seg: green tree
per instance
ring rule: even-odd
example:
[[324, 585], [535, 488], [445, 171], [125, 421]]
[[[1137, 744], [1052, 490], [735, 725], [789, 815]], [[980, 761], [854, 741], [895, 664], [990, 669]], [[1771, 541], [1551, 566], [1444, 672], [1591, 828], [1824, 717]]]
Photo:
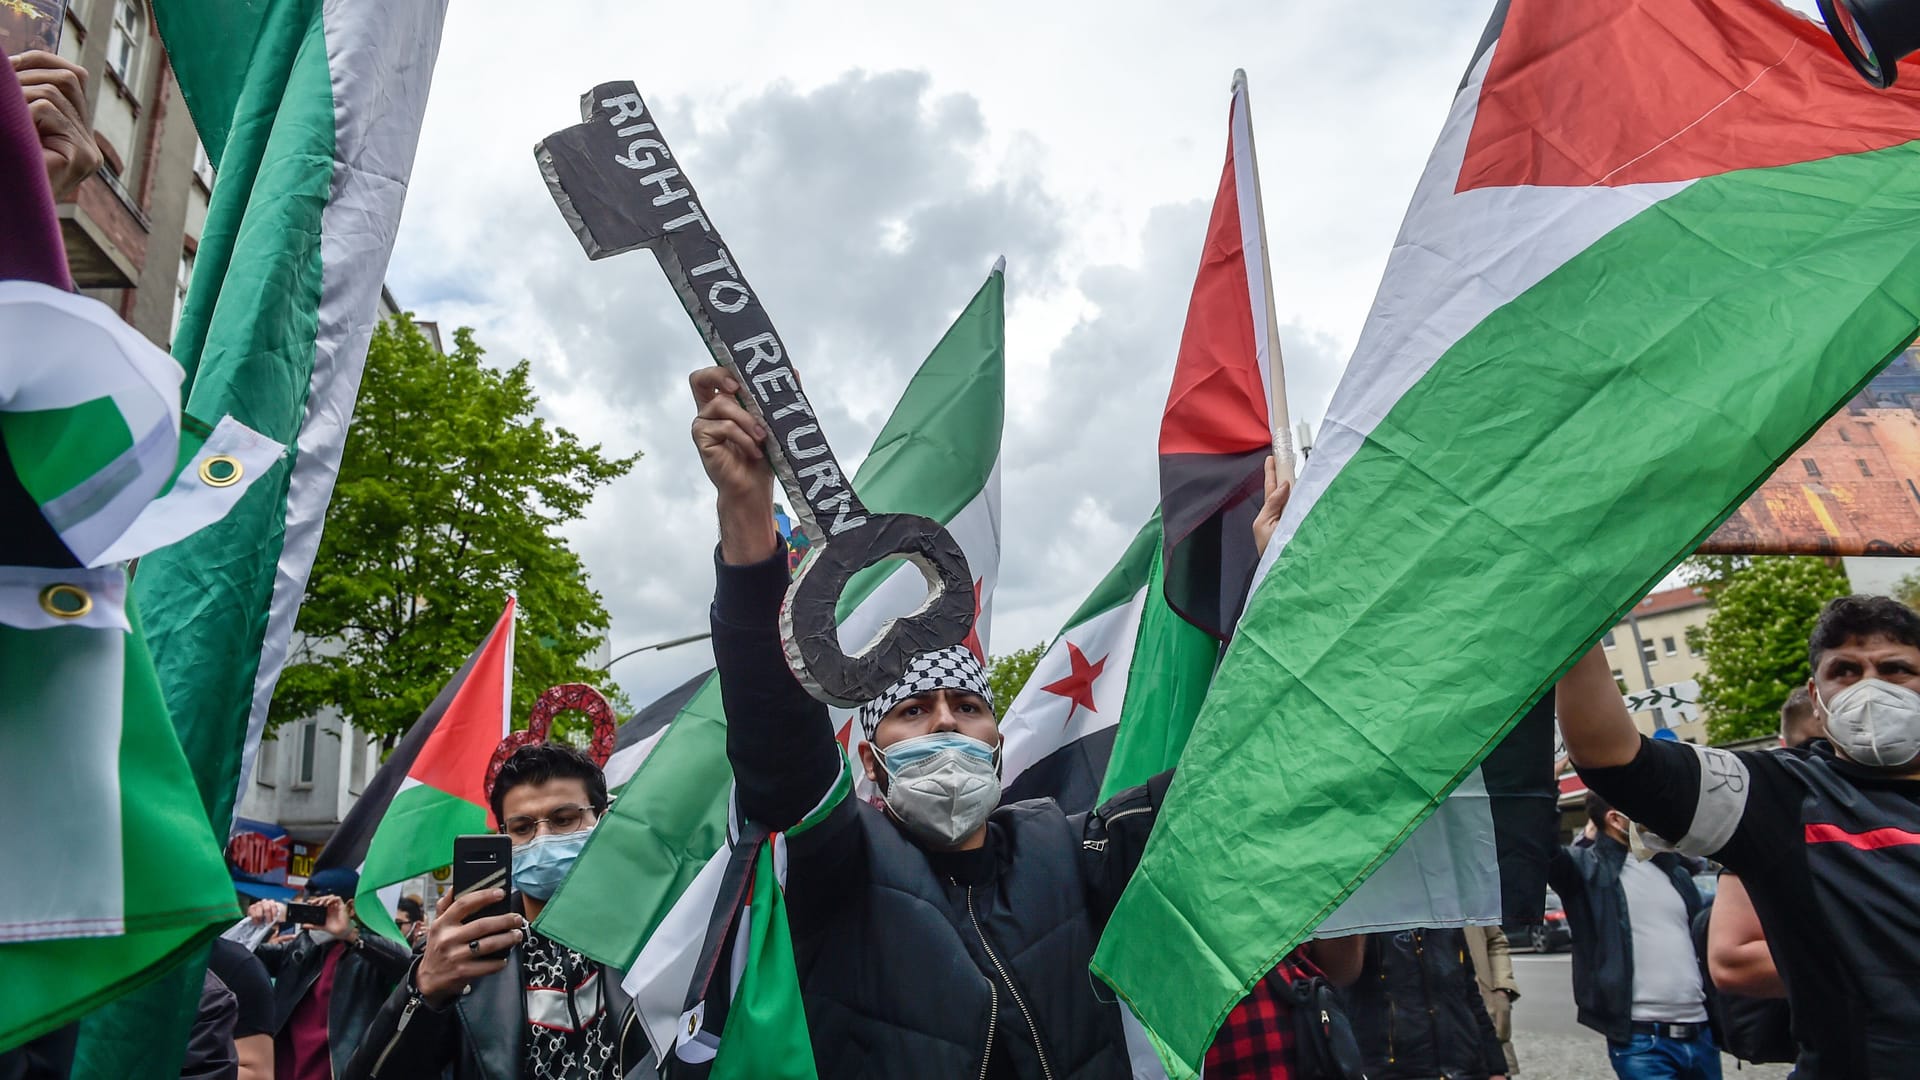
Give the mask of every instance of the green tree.
[[1047, 647], [1045, 642], [1001, 656], [990, 658], [988, 676], [989, 684], [998, 713], [1003, 716], [1026, 683]]
[[[609, 618], [578, 557], [558, 534], [558, 527], [582, 516], [595, 490], [628, 472], [639, 457], [612, 457], [535, 415], [537, 402], [525, 360], [505, 370], [486, 366], [469, 328], [455, 331], [453, 352], [442, 355], [408, 317], [400, 316], [376, 329], [319, 550], [297, 622], [301, 641], [277, 686], [268, 721], [273, 727], [330, 706], [389, 748], [420, 715], [498, 619], [509, 591], [519, 598], [514, 669], [514, 712], [521, 727], [535, 697], [549, 686], [578, 680], [615, 694], [608, 676], [586, 664], [608, 629]], [[556, 735], [573, 740], [580, 717], [561, 717]]]
[[1845, 573], [1822, 557], [1755, 557], [1744, 566], [1731, 570], [1714, 594], [1715, 606], [1702, 632], [1689, 636], [1705, 651], [1706, 671], [1699, 683], [1711, 741], [1721, 743], [1778, 733], [1780, 706], [1794, 687], [1804, 684], [1808, 677], [1807, 646], [1820, 610], [1829, 599], [1850, 592]]
[[1894, 586], [1892, 592], [1894, 598], [1911, 608], [1920, 608], [1920, 571], [1902, 577]]

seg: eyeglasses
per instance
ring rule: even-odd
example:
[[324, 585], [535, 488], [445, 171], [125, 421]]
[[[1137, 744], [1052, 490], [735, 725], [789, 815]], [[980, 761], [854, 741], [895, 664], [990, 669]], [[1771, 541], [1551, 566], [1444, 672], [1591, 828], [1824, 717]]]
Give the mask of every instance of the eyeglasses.
[[544, 818], [518, 816], [508, 819], [501, 828], [501, 832], [508, 836], [517, 844], [530, 842], [538, 835], [543, 824], [549, 826], [549, 832], [556, 835], [573, 832], [591, 823], [590, 815], [596, 814], [592, 807], [578, 805], [564, 805], [553, 810]]

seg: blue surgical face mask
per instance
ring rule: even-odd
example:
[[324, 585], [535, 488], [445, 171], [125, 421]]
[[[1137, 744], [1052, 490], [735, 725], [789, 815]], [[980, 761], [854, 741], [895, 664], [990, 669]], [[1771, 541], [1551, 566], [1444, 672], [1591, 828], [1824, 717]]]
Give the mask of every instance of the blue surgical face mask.
[[550, 898], [568, 872], [592, 833], [591, 827], [564, 834], [542, 834], [525, 844], [513, 848], [513, 886], [531, 898], [544, 901]]

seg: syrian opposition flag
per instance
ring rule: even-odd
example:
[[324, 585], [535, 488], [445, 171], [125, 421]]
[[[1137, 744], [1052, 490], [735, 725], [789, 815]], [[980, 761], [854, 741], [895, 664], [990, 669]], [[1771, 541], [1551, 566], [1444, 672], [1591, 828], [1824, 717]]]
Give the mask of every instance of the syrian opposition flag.
[[1176, 763], [1211, 679], [1220, 646], [1212, 637], [1180, 618], [1165, 602], [1161, 572], [1161, 521], [1158, 513], [1138, 533], [1116, 564], [1092, 591], [1036, 665], [1022, 691], [1002, 712], [1004, 803], [1038, 797], [1053, 797], [1067, 814], [1086, 812], [1117, 791], [1144, 781]]
[[1920, 63], [1889, 93], [1862, 86], [1821, 27], [1768, 0], [1514, 0], [1499, 7], [1416, 192], [1367, 325], [1194, 730], [1144, 858], [1110, 923], [1093, 963], [1162, 1041], [1172, 1073], [1191, 1076], [1232, 1004], [1386, 859], [1593, 641], [1720, 522], [1797, 443], [1915, 337], [1920, 299]]
[[[541, 932], [586, 955], [631, 971], [626, 986], [640, 997], [640, 1011], [658, 1050], [669, 1048], [726, 863], [728, 802], [732, 779], [725, 753], [725, 721], [716, 677], [707, 677], [663, 732], [535, 924]], [[980, 617], [975, 629], [983, 643], [999, 559], [999, 456], [1004, 407], [1004, 272], [999, 264], [916, 373], [853, 479], [861, 500], [877, 512], [918, 513], [942, 522], [961, 545], [975, 575]], [[866, 641], [886, 619], [909, 613], [925, 596], [919, 571], [893, 563], [856, 576], [841, 598], [839, 612], [843, 638]], [[847, 718], [837, 717], [845, 741]]]
[[358, 870], [360, 879], [355, 911], [366, 925], [406, 945], [393, 917], [401, 883], [450, 863], [454, 837], [492, 831], [494, 824], [485, 787], [490, 758], [511, 727], [515, 599], [510, 597], [497, 624], [411, 728], [369, 784], [322, 853], [314, 870], [338, 866]]
[[[1281, 462], [1284, 478], [1293, 476], [1273, 315], [1246, 79], [1238, 71], [1234, 78], [1227, 157], [1214, 202], [1160, 433], [1159, 450], [1166, 600], [1181, 616], [1224, 641], [1232, 632], [1258, 558], [1250, 527], [1263, 501], [1264, 461], [1279, 448], [1287, 459]], [[1269, 401], [1277, 403], [1279, 416], [1270, 415]]]

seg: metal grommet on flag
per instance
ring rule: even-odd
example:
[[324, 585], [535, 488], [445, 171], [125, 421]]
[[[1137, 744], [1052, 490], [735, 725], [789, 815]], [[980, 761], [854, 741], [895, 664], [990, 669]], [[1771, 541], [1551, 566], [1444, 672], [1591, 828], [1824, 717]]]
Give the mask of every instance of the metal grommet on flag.
[[72, 584], [60, 583], [47, 586], [39, 594], [40, 607], [49, 615], [62, 619], [79, 619], [90, 613], [93, 608], [93, 598], [87, 590]]
[[199, 464], [198, 474], [202, 482], [211, 487], [222, 488], [231, 486], [239, 482], [244, 472], [241, 462], [230, 454], [217, 454], [208, 457]]

